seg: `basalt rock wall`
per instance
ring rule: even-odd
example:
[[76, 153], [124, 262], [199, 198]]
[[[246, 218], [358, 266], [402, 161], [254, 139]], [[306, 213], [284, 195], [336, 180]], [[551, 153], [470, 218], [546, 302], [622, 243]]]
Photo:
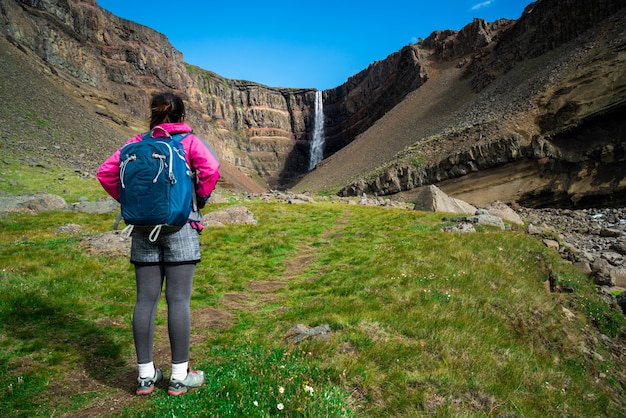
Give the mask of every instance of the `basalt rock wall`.
[[[308, 140], [314, 92], [300, 89], [274, 89], [254, 83], [227, 79], [185, 63], [182, 54], [173, 47], [165, 36], [149, 28], [115, 16], [99, 7], [96, 1], [64, 0], [0, 0], [0, 32], [46, 74], [59, 83], [65, 83], [69, 91], [93, 106], [96, 113], [118, 125], [124, 133], [146, 130], [147, 111], [151, 94], [161, 91], [176, 91], [187, 101], [187, 120], [216, 150], [222, 161], [223, 171], [236, 183], [248, 189], [265, 189], [268, 184], [276, 184], [282, 176], [289, 176], [307, 166], [302, 144]], [[255, 176], [260, 180], [255, 182], [248, 181]]]
[[[241, 179], [258, 178], [257, 186], [264, 188], [284, 185], [308, 170], [310, 140], [314, 127], [314, 91], [309, 89], [274, 88], [248, 81], [227, 79], [209, 71], [185, 63], [182, 54], [173, 47], [165, 36], [149, 28], [115, 16], [99, 7], [95, 0], [0, 0], [0, 32], [47, 74], [66, 84], [73, 93], [94, 106], [97, 113], [121, 127], [125, 133], [145, 129], [150, 94], [168, 89], [179, 93], [188, 101], [187, 120], [216, 150], [224, 163], [226, 173]], [[343, 85], [323, 92], [326, 134], [325, 157], [345, 146], [410, 93], [429, 79], [424, 63], [430, 58], [418, 44], [407, 46], [349, 78]], [[429, 39], [427, 48], [438, 48], [442, 56], [457, 55], [490, 41], [493, 29], [483, 21], [475, 20], [457, 36], [453, 33]]]
[[[626, 203], [626, 121], [623, 116], [626, 111], [626, 32], [626, 3], [617, 0], [596, 2], [543, 0], [530, 5], [520, 19], [500, 33], [498, 43], [465, 56], [463, 79], [470, 80], [476, 95], [465, 107], [466, 115], [492, 114], [493, 118], [463, 118], [460, 111], [452, 120], [464, 128], [417, 140], [396, 157], [396, 162], [386, 165], [341, 189], [340, 195], [360, 194], [393, 195], [410, 199], [421, 185], [438, 184], [446, 193], [478, 205], [498, 200], [536, 207], [558, 206], [563, 207], [618, 206]], [[449, 33], [442, 32], [432, 35], [444, 39]], [[442, 49], [442, 54], [455, 48], [451, 47]]]
[[[621, 107], [581, 122], [578, 128], [561, 132], [552, 136], [535, 135], [529, 140], [516, 132], [498, 139], [494, 133], [492, 141], [478, 144], [449, 155], [439, 161], [419, 167], [409, 162], [399, 163], [383, 171], [380, 175], [369, 181], [361, 180], [343, 189], [340, 195], [349, 196], [366, 194], [382, 196], [400, 194], [406, 199], [414, 198], [422, 185], [439, 184], [442, 189], [461, 199], [480, 206], [488, 205], [496, 196], [488, 190], [497, 188], [497, 198], [529, 207], [620, 207], [626, 205], [626, 128], [622, 120], [626, 107]], [[474, 127], [437, 141], [448, 141], [462, 143], [481, 134], [488, 135], [489, 128]], [[494, 170], [495, 180], [489, 176], [490, 170]]]
[[386, 59], [372, 64], [365, 70], [353, 76], [345, 83], [339, 87], [324, 91], [325, 134], [325, 156], [332, 154], [351, 142], [356, 136], [366, 130], [378, 119], [399, 102], [410, 92], [418, 88], [429, 78], [422, 65], [421, 50], [416, 46], [406, 46]]
[[[226, 173], [242, 179], [258, 178], [257, 185], [262, 188], [284, 185], [308, 169], [309, 143], [314, 127], [314, 91], [309, 89], [274, 88], [247, 81], [227, 79], [209, 71], [186, 64], [181, 53], [173, 47], [165, 36], [149, 28], [115, 16], [98, 6], [96, 0], [0, 0], [0, 33], [30, 58], [32, 63], [57, 82], [64, 83], [73, 94], [93, 106], [96, 113], [118, 125], [125, 134], [145, 129], [150, 94], [165, 90], [179, 92], [187, 101], [187, 121], [215, 148], [222, 160]], [[329, 141], [326, 154], [332, 153], [350, 141], [427, 78], [420, 65], [419, 49], [407, 47], [384, 60], [375, 63], [337, 88], [324, 92]]]
[[341, 86], [324, 92], [325, 131], [326, 145], [324, 155], [328, 156], [341, 149], [370, 127], [385, 114], [404, 99], [408, 94], [424, 85], [429, 80], [429, 72], [434, 62], [448, 61], [462, 58], [469, 54], [493, 44], [502, 32], [514, 22], [504, 19], [490, 24], [479, 18], [475, 20], [459, 31], [447, 30], [434, 32], [427, 38], [415, 44], [406, 46], [381, 61], [377, 61], [361, 72], [351, 77]]
[[[460, 98], [458, 111], [472, 117], [446, 115], [446, 131], [433, 136], [433, 129], [422, 129], [429, 138], [414, 137], [410, 130], [404, 130], [394, 142], [411, 148], [427, 142], [432, 149], [413, 161], [381, 162], [387, 169], [351, 183], [346, 175], [344, 193], [386, 194], [411, 191], [416, 185], [447, 181], [460, 195], [480, 186], [469, 181], [483, 171], [525, 161], [555, 161], [533, 172], [543, 181], [536, 189], [518, 193], [515, 197], [540, 206], [553, 199], [583, 202], [587, 195], [596, 197], [591, 190], [604, 167], [579, 163], [590, 159], [614, 168], [623, 162], [623, 124], [618, 116], [623, 111], [626, 94], [624, 67], [624, 1], [540, 0], [528, 6], [523, 16], [517, 21], [501, 20], [491, 23], [476, 19], [460, 31], [438, 30], [425, 39], [405, 47], [349, 78], [343, 85], [323, 92], [326, 140], [325, 158], [343, 151], [378, 123], [379, 143], [386, 143], [393, 131], [380, 122], [414, 92], [423, 90], [433, 78], [446, 79], [444, 72], [451, 68], [470, 81], [478, 101], [468, 94]], [[226, 183], [252, 191], [285, 186], [308, 171], [309, 146], [314, 126], [314, 90], [271, 87], [248, 81], [228, 79], [189, 64], [164, 36], [149, 28], [115, 16], [99, 7], [95, 0], [0, 0], [0, 32], [42, 75], [65, 87], [69, 95], [61, 100], [75, 99], [89, 107], [123, 137], [146, 129], [150, 94], [167, 89], [181, 94], [187, 100], [187, 122], [218, 151]], [[612, 124], [607, 130], [613, 134], [610, 144], [599, 145], [603, 157], [598, 160], [587, 152], [598, 148], [589, 136], [598, 132], [594, 125], [599, 119]], [[578, 182], [578, 186], [556, 186], [558, 169], [591, 179]], [[559, 153], [542, 157], [531, 151], [538, 141], [557, 141]], [[577, 158], [563, 156], [564, 142], [579, 143]], [[428, 120], [413, 121], [413, 127], [431, 123], [438, 115], [430, 114]], [[102, 139], [101, 147], [111, 153], [116, 143]], [[624, 186], [614, 180], [606, 190], [619, 191]], [[440, 149], [432, 148], [434, 138], [446, 140]], [[511, 97], [514, 90], [526, 90], [524, 97]], [[545, 190], [566, 190], [567, 197]], [[575, 52], [553, 53], [564, 48]], [[460, 91], [452, 85], [446, 91]], [[606, 172], [621, 173], [611, 168]]]

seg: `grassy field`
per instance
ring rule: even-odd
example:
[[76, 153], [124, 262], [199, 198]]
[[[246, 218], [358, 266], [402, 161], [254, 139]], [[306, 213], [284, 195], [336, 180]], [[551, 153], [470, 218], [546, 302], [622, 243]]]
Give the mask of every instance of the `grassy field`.
[[[624, 341], [626, 322], [623, 316], [600, 299], [589, 279], [520, 227], [505, 231], [486, 227], [469, 234], [441, 232], [442, 214], [328, 203], [290, 205], [232, 197], [230, 202], [211, 206], [210, 211], [241, 204], [253, 213], [259, 224], [207, 228], [201, 237], [203, 261], [198, 265], [192, 300], [192, 366], [207, 372], [208, 384], [181, 397], [168, 396], [162, 383], [151, 397], [133, 396], [136, 372], [131, 326], [134, 291], [133, 270], [127, 258], [91, 254], [83, 245], [83, 237], [110, 231], [114, 215], [93, 215], [62, 211], [0, 217], [0, 372], [0, 410], [24, 417], [74, 416], [349, 417], [493, 416], [512, 417], [625, 417], [623, 365], [612, 347], [615, 342]], [[157, 319], [155, 360], [169, 377], [169, 347], [166, 330], [166, 304], [162, 299]], [[290, 344], [284, 337], [297, 324], [309, 326], [329, 325], [331, 338]], [[103, 196], [94, 179], [74, 179], [67, 196]], [[548, 293], [544, 284], [550, 274], [574, 289], [574, 293]], [[80, 232], [56, 233], [60, 225], [80, 224]], [[14, 191], [3, 181], [3, 192]], [[4, 179], [17, 176], [4, 170]]]

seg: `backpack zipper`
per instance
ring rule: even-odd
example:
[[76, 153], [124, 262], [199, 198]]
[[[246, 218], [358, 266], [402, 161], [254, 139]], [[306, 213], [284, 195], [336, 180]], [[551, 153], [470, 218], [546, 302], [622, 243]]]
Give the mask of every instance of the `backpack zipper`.
[[159, 167], [157, 171], [156, 175], [152, 181], [152, 183], [156, 183], [157, 182], [160, 175], [163, 171], [164, 167], [166, 164], [164, 161], [165, 158], [168, 158], [164, 155], [162, 155], [155, 152], [155, 153], [151, 154], [153, 159], [158, 159], [159, 161]]
[[120, 165], [120, 171], [121, 187], [125, 189], [124, 177], [125, 179], [125, 170], [128, 163], [137, 159], [136, 155], [134, 154], [130, 154], [132, 155], [127, 155], [127, 157]]
[[[166, 145], [169, 151], [169, 158], [168, 177], [170, 181], [171, 184], [175, 184], [177, 180], [176, 179], [173, 172], [173, 154], [174, 152], [170, 144], [164, 141], [156, 141], [159, 143]], [[160, 157], [167, 158], [166, 156], [158, 156]], [[163, 170], [160, 170], [159, 175], [160, 173]], [[156, 181], [156, 177], [154, 181], [155, 183]], [[160, 161], [163, 163], [163, 160]]]

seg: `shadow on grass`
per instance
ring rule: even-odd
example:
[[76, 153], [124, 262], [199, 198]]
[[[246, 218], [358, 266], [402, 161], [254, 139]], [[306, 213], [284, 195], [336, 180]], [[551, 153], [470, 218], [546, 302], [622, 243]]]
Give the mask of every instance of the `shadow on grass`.
[[38, 353], [37, 358], [41, 358], [48, 364], [65, 361], [69, 357], [81, 357], [83, 366], [88, 375], [94, 379], [110, 386], [120, 387], [121, 380], [128, 377], [123, 376], [125, 361], [122, 357], [122, 347], [105, 328], [80, 318], [83, 309], [71, 299], [66, 301], [42, 295], [30, 290], [26, 292], [19, 291], [3, 296], [6, 298], [0, 311], [0, 328], [9, 336], [22, 342], [18, 350], [20, 357]]

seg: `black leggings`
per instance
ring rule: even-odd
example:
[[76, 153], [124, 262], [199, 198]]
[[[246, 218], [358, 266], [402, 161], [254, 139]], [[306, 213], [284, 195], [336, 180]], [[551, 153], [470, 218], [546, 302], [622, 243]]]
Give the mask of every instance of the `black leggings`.
[[133, 332], [138, 364], [144, 364], [153, 361], [153, 344], [156, 312], [164, 280], [166, 283], [165, 293], [168, 309], [168, 329], [173, 365], [189, 361], [190, 333], [190, 300], [195, 269], [195, 264], [184, 264], [182, 265], [135, 265], [137, 296], [133, 316]]

